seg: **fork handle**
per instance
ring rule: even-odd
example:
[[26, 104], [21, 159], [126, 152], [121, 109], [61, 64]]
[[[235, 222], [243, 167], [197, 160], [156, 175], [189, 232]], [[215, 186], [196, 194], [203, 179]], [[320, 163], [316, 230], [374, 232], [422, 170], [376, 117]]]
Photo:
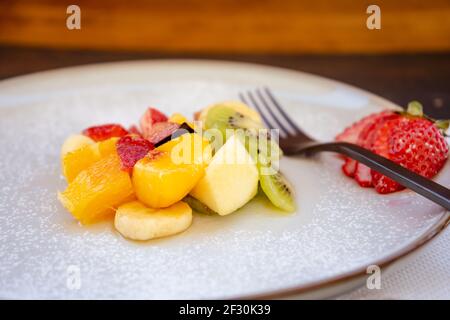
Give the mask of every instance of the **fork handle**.
[[323, 151], [328, 151], [340, 153], [360, 162], [406, 187], [412, 190], [447, 209], [450, 210], [450, 190], [447, 188], [433, 181], [413, 172], [390, 160], [374, 153], [366, 149], [354, 144], [342, 142], [333, 142], [329, 143], [312, 144], [296, 151], [295, 154], [312, 154]]

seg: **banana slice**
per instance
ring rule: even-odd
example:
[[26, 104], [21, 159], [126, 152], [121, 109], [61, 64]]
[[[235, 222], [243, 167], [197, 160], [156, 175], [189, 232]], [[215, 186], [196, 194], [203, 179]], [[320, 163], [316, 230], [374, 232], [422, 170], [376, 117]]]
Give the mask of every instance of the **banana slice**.
[[178, 202], [169, 207], [160, 209], [155, 209], [147, 207], [139, 201], [134, 201], [125, 204], [119, 207], [116, 212], [115, 219], [115, 228], [125, 237], [134, 240], [147, 240], [172, 235], [186, 230], [192, 224], [192, 210], [185, 202]]
[[94, 144], [96, 142], [90, 138], [86, 136], [79, 134], [73, 134], [75, 135], [70, 135], [64, 142], [61, 149], [61, 158], [63, 158], [67, 153], [72, 152], [80, 148], [90, 144]]

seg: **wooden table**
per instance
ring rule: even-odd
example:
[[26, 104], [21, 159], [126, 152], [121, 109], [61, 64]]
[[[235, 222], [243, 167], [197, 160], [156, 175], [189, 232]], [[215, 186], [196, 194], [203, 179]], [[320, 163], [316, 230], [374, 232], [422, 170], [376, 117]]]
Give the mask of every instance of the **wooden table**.
[[[79, 48], [95, 50], [124, 50], [148, 52], [247, 53], [293, 54], [298, 53], [341, 53], [448, 52], [450, 48], [450, 2], [446, 0], [434, 0], [430, 1], [416, 0], [401, 1], [385, 0], [370, 1], [364, 0], [262, 0], [216, 0], [212, 1], [198, 0], [135, 0], [131, 1], [115, 0], [80, 0], [74, 1], [48, 0], [1, 0], [0, 5], [0, 44], [60, 48]], [[66, 26], [68, 4], [77, 4], [80, 14], [80, 30], [69, 30]], [[367, 20], [373, 9], [368, 8], [370, 4], [378, 5], [380, 16], [380, 29], [370, 30], [367, 26]]]
[[191, 58], [198, 59], [216, 59], [251, 62], [283, 67], [312, 73], [342, 81], [360, 87], [393, 101], [400, 105], [406, 105], [409, 100], [420, 100], [424, 105], [427, 113], [431, 116], [437, 118], [450, 118], [450, 53], [445, 54], [373, 55], [206, 55], [195, 55], [140, 53], [97, 51], [44, 49], [12, 47], [0, 47], [0, 79], [3, 79], [32, 72], [91, 63], [143, 59]]

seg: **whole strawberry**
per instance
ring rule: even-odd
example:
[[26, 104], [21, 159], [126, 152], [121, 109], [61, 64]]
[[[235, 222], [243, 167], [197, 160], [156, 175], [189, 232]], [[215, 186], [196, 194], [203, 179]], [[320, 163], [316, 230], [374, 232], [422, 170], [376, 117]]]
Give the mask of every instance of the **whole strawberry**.
[[[428, 118], [423, 115], [422, 106], [417, 102], [410, 103], [406, 112], [402, 112], [399, 117], [387, 121], [376, 132], [370, 149], [374, 152], [391, 160], [416, 173], [428, 178], [434, 177], [443, 167], [448, 157], [448, 146], [443, 133], [448, 127], [448, 122], [442, 121], [434, 121]], [[405, 188], [391, 179], [384, 176], [371, 169], [372, 180], [372, 184], [379, 193], [389, 193]]]

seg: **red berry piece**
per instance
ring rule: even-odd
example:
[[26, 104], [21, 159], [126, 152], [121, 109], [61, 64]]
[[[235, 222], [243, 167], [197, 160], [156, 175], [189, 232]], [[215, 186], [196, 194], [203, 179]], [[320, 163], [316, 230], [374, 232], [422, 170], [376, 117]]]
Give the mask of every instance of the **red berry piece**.
[[361, 187], [372, 187], [372, 180], [371, 169], [365, 165], [361, 163], [357, 163], [355, 173], [355, 179]]
[[390, 159], [406, 167], [411, 170], [428, 178], [435, 176], [441, 169], [445, 163], [448, 155], [448, 146], [443, 135], [435, 125], [429, 120], [421, 118], [409, 119], [401, 124], [392, 134], [390, 142], [391, 143], [389, 151], [390, 155]]
[[154, 108], [148, 108], [141, 118], [140, 121], [140, 128], [143, 136], [146, 137], [148, 136], [154, 124], [162, 122], [167, 122], [168, 120], [167, 116], [158, 110]]
[[349, 177], [353, 178], [356, 170], [356, 166], [358, 162], [356, 160], [349, 158], [345, 158], [345, 162], [343, 166], [342, 165], [342, 169], [345, 175], [346, 175]]
[[[380, 130], [376, 137], [372, 150], [377, 153], [427, 178], [432, 178], [443, 168], [448, 156], [448, 146], [443, 135], [435, 124], [426, 118], [418, 117], [410, 117], [404, 116], [396, 119], [388, 121]], [[381, 193], [386, 193], [398, 190], [403, 189], [399, 184], [388, 178], [383, 176], [372, 170], [373, 182], [376, 190]]]
[[391, 179], [373, 170], [371, 170], [372, 179], [372, 183], [376, 191], [381, 194], [386, 194], [398, 191], [405, 189], [406, 188]]
[[365, 117], [346, 128], [343, 132], [336, 136], [335, 140], [338, 141], [353, 143], [358, 143], [359, 135], [367, 125], [377, 121], [377, 119], [383, 117], [386, 112], [393, 113], [389, 111], [383, 111], [385, 112], [371, 114]]
[[95, 141], [101, 141], [114, 137], [120, 137], [124, 136], [128, 134], [128, 131], [118, 124], [107, 124], [103, 125], [90, 127], [86, 129], [82, 132], [84, 135], [89, 137]]
[[[434, 177], [442, 168], [447, 160], [449, 148], [442, 132], [448, 128], [450, 121], [443, 120], [433, 121], [424, 116], [421, 104], [417, 102], [411, 102], [406, 111], [400, 112], [386, 111], [366, 117], [347, 128], [341, 134], [337, 136], [335, 140], [355, 143], [379, 155], [389, 159], [412, 171], [428, 178]], [[347, 176], [353, 177], [363, 187], [374, 186], [377, 192], [384, 194], [402, 190], [404, 187], [387, 177], [351, 159], [346, 159], [342, 169]]]
[[386, 122], [392, 119], [400, 118], [400, 115], [391, 111], [384, 111], [380, 113], [379, 112], [378, 117], [373, 117], [373, 121], [367, 123], [365, 127], [361, 131], [358, 137], [357, 144], [365, 148], [370, 149], [374, 141], [375, 135], [378, 131], [384, 124]]
[[[372, 136], [378, 126], [382, 123], [388, 119], [392, 117], [398, 117], [398, 115], [391, 111], [381, 111], [383, 112], [371, 114], [358, 121], [352, 125], [348, 127], [340, 134], [336, 138], [337, 141], [347, 142], [357, 144], [368, 149], [371, 144]], [[345, 162], [342, 169], [345, 174], [350, 177], [354, 177], [356, 172], [356, 167], [357, 161], [345, 158]]]
[[147, 155], [154, 147], [152, 143], [145, 139], [139, 136], [133, 135], [128, 135], [120, 138], [117, 144], [117, 151], [122, 163], [122, 169], [130, 173], [136, 163], [138, 161]]
[[142, 136], [142, 135], [140, 131], [136, 125], [132, 125], [128, 130], [128, 131], [130, 134], [134, 134], [137, 135]]
[[[360, 133], [358, 139], [358, 145], [370, 150], [373, 146], [374, 140], [376, 135], [386, 122], [390, 120], [399, 118], [400, 115], [391, 111], [384, 111], [379, 114], [379, 116], [374, 118], [373, 121], [367, 124]], [[361, 187], [372, 187], [373, 185], [371, 169], [364, 164], [358, 163], [356, 167], [355, 174], [354, 173], [355, 179]]]
[[144, 137], [149, 140], [149, 141], [155, 145], [159, 142], [172, 135], [179, 127], [179, 125], [175, 123], [167, 122], [158, 122], [160, 123], [155, 123], [152, 127], [150, 131], [148, 131]]

